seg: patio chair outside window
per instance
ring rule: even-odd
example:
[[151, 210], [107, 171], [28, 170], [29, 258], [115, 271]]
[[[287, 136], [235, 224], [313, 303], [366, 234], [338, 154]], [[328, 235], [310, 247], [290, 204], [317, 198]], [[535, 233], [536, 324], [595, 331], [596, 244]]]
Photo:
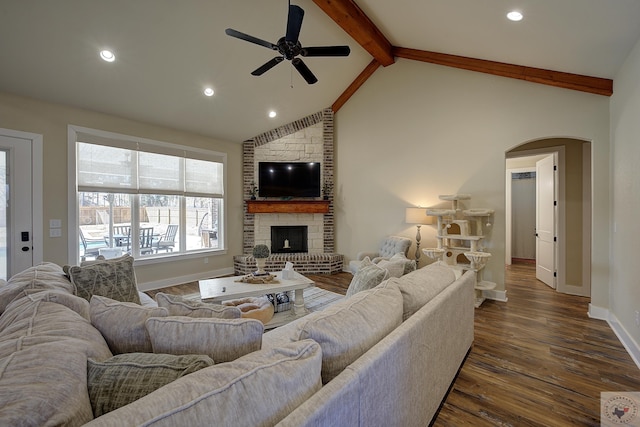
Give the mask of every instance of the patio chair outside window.
[[81, 257], [81, 261], [85, 261], [87, 257], [91, 257], [96, 258], [99, 254], [100, 249], [104, 248], [108, 248], [103, 239], [86, 238], [81, 228], [79, 228], [80, 233], [80, 237], [83, 248], [83, 253]]
[[153, 236], [154, 238], [153, 231], [153, 227], [146, 227], [140, 229], [140, 254], [145, 255], [153, 252]]
[[155, 251], [157, 253], [162, 250], [168, 252], [172, 252], [175, 245], [175, 241], [178, 228], [178, 225], [174, 224], [169, 224], [164, 235], [157, 241]]

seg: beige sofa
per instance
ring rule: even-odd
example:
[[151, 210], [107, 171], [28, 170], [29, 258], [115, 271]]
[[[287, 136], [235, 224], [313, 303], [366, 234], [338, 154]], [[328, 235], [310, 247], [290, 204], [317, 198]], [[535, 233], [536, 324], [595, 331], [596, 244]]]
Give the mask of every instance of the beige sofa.
[[224, 363], [215, 364], [184, 376], [127, 405], [94, 419], [87, 381], [87, 359], [104, 360], [113, 356], [109, 346], [98, 330], [91, 325], [88, 300], [74, 296], [74, 287], [57, 265], [46, 263], [20, 273], [0, 287], [0, 425], [73, 425], [112, 426], [135, 425], [173, 426], [180, 425], [269, 426], [426, 426], [432, 419], [472, 344], [473, 330], [474, 275], [470, 271], [458, 278], [447, 266], [432, 265], [384, 282], [376, 288], [360, 292], [325, 309], [264, 334], [261, 349]]

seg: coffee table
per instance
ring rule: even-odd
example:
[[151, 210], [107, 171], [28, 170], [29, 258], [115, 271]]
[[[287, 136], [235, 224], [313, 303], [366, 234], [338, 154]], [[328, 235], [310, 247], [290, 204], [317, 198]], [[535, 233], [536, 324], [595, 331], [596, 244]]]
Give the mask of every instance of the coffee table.
[[273, 319], [265, 325], [265, 329], [273, 328], [282, 325], [307, 314], [304, 302], [303, 290], [307, 288], [315, 286], [314, 282], [301, 274], [293, 271], [291, 278], [283, 279], [281, 272], [271, 273], [275, 275], [278, 283], [268, 284], [256, 284], [237, 282], [244, 276], [238, 276], [226, 277], [203, 280], [199, 281], [200, 294], [202, 302], [216, 302], [220, 303], [224, 301], [251, 296], [260, 296], [268, 294], [275, 294], [290, 291], [295, 291], [295, 301], [292, 309], [274, 314]]

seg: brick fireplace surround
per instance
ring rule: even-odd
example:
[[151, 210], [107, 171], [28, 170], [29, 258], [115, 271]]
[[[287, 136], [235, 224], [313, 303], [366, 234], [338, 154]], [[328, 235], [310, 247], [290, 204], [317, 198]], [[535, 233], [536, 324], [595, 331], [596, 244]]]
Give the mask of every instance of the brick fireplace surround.
[[[248, 274], [256, 270], [255, 260], [251, 254], [255, 244], [265, 244], [270, 247], [271, 226], [303, 225], [308, 227], [308, 253], [284, 253], [272, 254], [267, 261], [266, 268], [271, 271], [281, 270], [287, 261], [292, 262], [295, 270], [301, 273], [332, 274], [343, 270], [344, 256], [334, 253], [334, 217], [333, 194], [328, 196], [328, 209], [319, 213], [301, 213], [300, 206], [295, 199], [286, 202], [278, 201], [278, 209], [257, 213], [249, 213], [247, 199], [243, 204], [243, 255], [234, 255], [234, 269], [236, 275]], [[333, 112], [329, 108], [257, 136], [243, 143], [243, 190], [245, 195], [249, 194], [252, 182], [257, 182], [257, 164], [261, 161], [318, 161], [322, 163], [322, 182], [330, 182], [333, 188], [334, 163]]]

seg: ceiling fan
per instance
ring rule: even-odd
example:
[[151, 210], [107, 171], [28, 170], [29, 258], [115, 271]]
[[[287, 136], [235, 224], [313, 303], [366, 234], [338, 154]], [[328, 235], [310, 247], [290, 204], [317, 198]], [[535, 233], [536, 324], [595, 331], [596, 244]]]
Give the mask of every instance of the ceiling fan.
[[272, 43], [229, 28], [224, 31], [227, 35], [259, 45], [279, 52], [279, 56], [275, 57], [252, 72], [251, 74], [255, 76], [260, 76], [281, 62], [285, 59], [289, 60], [296, 69], [306, 81], [309, 84], [313, 84], [319, 81], [299, 56], [306, 57], [328, 57], [347, 56], [351, 53], [349, 46], [332, 46], [302, 47], [298, 39], [302, 24], [304, 14], [304, 10], [300, 7], [296, 5], [289, 5], [287, 22], [286, 35], [278, 40], [276, 44]]

